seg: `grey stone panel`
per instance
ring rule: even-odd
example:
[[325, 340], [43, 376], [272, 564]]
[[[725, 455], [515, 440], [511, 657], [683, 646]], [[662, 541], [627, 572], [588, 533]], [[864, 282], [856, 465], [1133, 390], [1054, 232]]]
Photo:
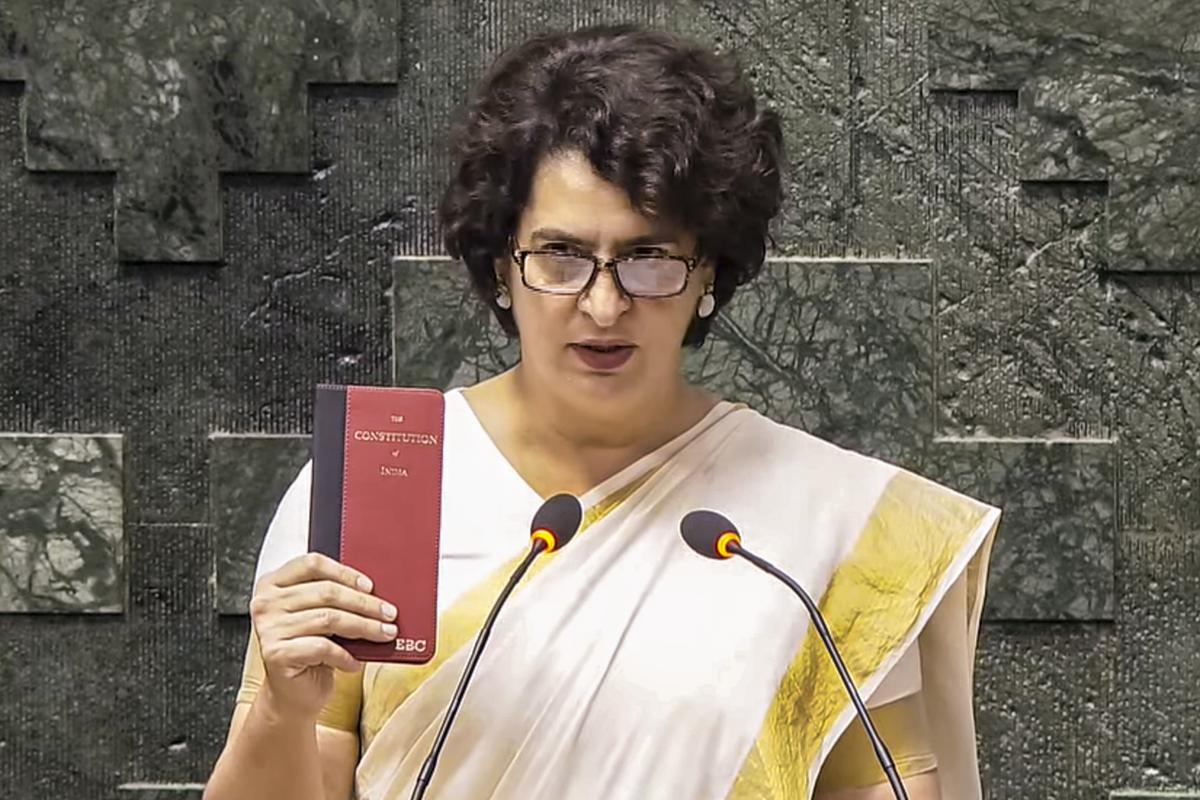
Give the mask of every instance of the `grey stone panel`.
[[[308, 82], [376, 82], [396, 80], [396, 4], [387, 0], [329, 5], [291, 2], [254, 6], [253, 13], [241, 3], [227, 2], [198, 6], [182, 3], [112, 5], [92, 0], [58, 8], [27, 0], [0, 6], [0, 32], [7, 33], [3, 63], [19, 62], [26, 80], [25, 123], [26, 164], [35, 171], [116, 171], [116, 247], [120, 260], [140, 262], [189, 261], [213, 262], [223, 258], [218, 171], [308, 171], [310, 151], [306, 96]], [[87, 47], [79, 43], [80, 30], [87, 30]]]
[[305, 436], [217, 435], [210, 437], [209, 460], [210, 524], [213, 530], [216, 559], [217, 609], [222, 614], [247, 614], [249, 600], [253, 587], [256, 562], [265, 533], [282, 496], [310, 455], [310, 438]]
[[1109, 800], [1195, 800], [1200, 797], [1200, 792], [1180, 791], [1167, 791], [1161, 792], [1142, 790], [1120, 790], [1109, 793]]
[[[0, 403], [0, 429], [28, 432], [126, 430], [110, 412], [112, 393], [101, 391], [77, 403], [103, 382], [104, 350], [113, 344], [112, 322], [104, 328], [88, 325], [97, 319], [96, 302], [111, 274], [112, 179], [95, 175], [56, 176], [31, 173], [24, 169], [21, 140], [18, 84], [0, 84], [0, 213], [0, 282], [6, 307], [0, 317], [0, 382], [6, 402]], [[75, 387], [74, 391], [58, 394], [64, 387]]]
[[985, 617], [994, 620], [1112, 620], [1115, 612], [1114, 581], [1114, 554], [1117, 525], [1117, 449], [1110, 443], [941, 440], [934, 447], [932, 476], [964, 493], [1000, 507], [1003, 513], [990, 565]]
[[121, 436], [97, 436], [0, 434], [0, 612], [119, 613], [124, 609], [126, 593], [122, 442]]
[[1114, 705], [1119, 691], [1113, 668], [1119, 657], [1119, 643], [1111, 624], [999, 624], [983, 626], [975, 681], [976, 715], [984, 793], [989, 800], [1027, 800], [1034, 797], [1062, 800], [1092, 800], [1105, 796], [1114, 785], [1118, 759], [1125, 755], [1113, 737], [1117, 712]]
[[931, 67], [936, 87], [963, 89], [995, 88], [1020, 89], [1020, 178], [1035, 180], [1105, 180], [1110, 182], [1107, 269], [1122, 271], [1192, 271], [1200, 268], [1196, 242], [1200, 240], [1200, 184], [1192, 167], [1200, 136], [1191, 115], [1200, 94], [1200, 66], [1193, 35], [1200, 25], [1200, 7], [1189, 0], [1165, 0], [1150, 7], [1113, 0], [1084, 4], [1060, 3], [1053, 0], [941, 0], [933, 5], [938, 24], [931, 29]]
[[7, 402], [0, 403], [0, 429], [34, 431], [123, 430], [127, 436], [128, 520], [136, 522], [204, 522], [207, 514], [207, 436], [210, 430], [300, 434], [309, 423], [313, 385], [319, 381], [385, 385], [391, 377], [390, 259], [403, 221], [397, 214], [395, 132], [398, 125], [394, 91], [338, 89], [313, 92], [314, 149], [324, 167], [312, 180], [229, 179], [225, 188], [227, 266], [219, 269], [180, 265], [167, 272], [150, 266], [118, 266], [111, 259], [111, 184], [102, 179], [30, 174], [21, 166], [16, 93], [0, 88], [0, 177], [9, 191], [0, 192], [0, 229], [12, 234], [6, 245], [15, 257], [0, 260], [0, 280], [11, 313], [0, 315], [0, 381]]
[[1184, 787], [1200, 793], [1200, 690], [1200, 628], [1200, 526], [1189, 531], [1130, 533], [1121, 536], [1118, 552], [1118, 631], [1120, 652], [1116, 673], [1122, 690], [1115, 700], [1117, 715], [1116, 736], [1121, 754], [1119, 786], [1136, 787], [1165, 791]]
[[125, 661], [128, 621], [121, 616], [45, 615], [12, 615], [0, 623], [0, 683], [3, 687], [0, 723], [0, 779], [9, 798], [63, 798], [71, 800], [108, 797], [116, 782], [114, 773], [130, 756], [130, 733], [124, 725], [129, 709], [117, 699], [119, 682], [135, 666]]
[[[113, 787], [144, 782], [193, 783], [204, 780], [226, 737], [230, 708], [224, 704], [226, 687], [217, 677], [223, 653], [218, 634], [218, 617], [214, 614], [213, 537], [209, 525], [135, 525], [131, 532], [131, 602], [118, 672], [114, 674], [113, 658], [102, 658], [91, 681], [114, 695], [117, 714], [107, 722], [120, 733], [119, 760], [106, 760], [92, 749], [86, 735], [76, 735], [67, 740], [77, 759]], [[120, 792], [109, 792], [107, 796], [128, 797]], [[46, 704], [61, 707], [62, 699]]]

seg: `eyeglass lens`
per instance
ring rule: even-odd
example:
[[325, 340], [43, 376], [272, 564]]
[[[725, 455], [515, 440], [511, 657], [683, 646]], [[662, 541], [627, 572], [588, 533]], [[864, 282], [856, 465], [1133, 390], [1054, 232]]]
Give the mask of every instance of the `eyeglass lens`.
[[[646, 257], [618, 261], [614, 264], [620, 284], [630, 295], [647, 297], [672, 295], [680, 292], [686, 283], [687, 265], [681, 259]], [[592, 259], [575, 255], [543, 253], [528, 253], [525, 260], [524, 277], [529, 287], [543, 291], [561, 293], [572, 293], [581, 291], [590, 279], [594, 266]]]

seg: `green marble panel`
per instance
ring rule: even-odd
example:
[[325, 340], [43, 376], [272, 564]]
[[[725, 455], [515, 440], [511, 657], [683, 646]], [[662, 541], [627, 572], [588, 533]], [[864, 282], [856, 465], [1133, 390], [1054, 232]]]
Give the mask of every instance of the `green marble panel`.
[[121, 436], [4, 434], [0, 436], [0, 612], [45, 613], [121, 613], [125, 607], [126, 589], [123, 495], [122, 444]]
[[1114, 555], [1117, 526], [1116, 448], [1109, 442], [993, 441], [941, 440], [933, 447], [931, 476], [962, 492], [1002, 508], [1002, 518], [990, 564], [985, 617], [992, 620], [1113, 620], [1115, 610]]
[[1037, 184], [1019, 191], [1012, 135], [1016, 109], [1005, 95], [942, 96], [933, 108], [933, 119], [945, 151], [940, 154], [938, 194], [947, 200], [939, 207], [934, 262], [937, 279], [937, 435], [962, 438], [1074, 441], [1119, 441], [1119, 528], [1152, 531], [1200, 528], [1200, 459], [1195, 458], [1200, 422], [1200, 353], [1195, 332], [1200, 329], [1200, 277], [1192, 274], [1100, 273], [1097, 245], [1103, 238], [1106, 198], [1093, 183]]
[[219, 612], [225, 614], [242, 614], [247, 612], [254, 581], [254, 571], [262, 541], [280, 499], [310, 455], [309, 436], [215, 435], [209, 437], [210, 493], [210, 524], [214, 535], [217, 577], [216, 605]]
[[116, 250], [120, 260], [146, 262], [183, 261], [216, 262], [223, 257], [218, 172], [308, 172], [311, 156], [307, 102], [309, 82], [388, 82], [396, 80], [397, 4], [391, 0], [344, 0], [316, 4], [294, 0], [249, 5], [231, 0], [192, 0], [47, 3], [13, 0], [0, 7], [0, 77], [25, 77], [24, 128], [26, 166], [34, 171], [116, 171]]
[[929, 135], [927, 108], [926, 3], [922, 0], [857, 0], [845, 3], [822, 0], [756, 0], [752, 2], [704, 0], [676, 7], [667, 24], [702, 40], [713, 42], [735, 56], [746, 67], [762, 100], [782, 114], [787, 158], [785, 210], [776, 224], [778, 255], [874, 257], [920, 257], [927, 254], [930, 242], [929, 192], [934, 142]]
[[1109, 182], [1105, 268], [1120, 271], [1200, 271], [1200, 180], [1193, 166], [1200, 144], [1200, 130], [1194, 122], [1194, 108], [1200, 100], [1200, 54], [1195, 33], [1200, 27], [1200, 6], [1191, 0], [1161, 0], [1148, 4], [1111, 0], [1069, 4], [1056, 0], [938, 0], [933, 4], [936, 23], [929, 37], [935, 88], [1020, 90], [1019, 114], [1020, 178], [1030, 181], [1101, 180]]
[[687, 357], [687, 376], [726, 397], [743, 402], [775, 420], [797, 427], [844, 446], [904, 464], [917, 462], [932, 434], [931, 376], [932, 322], [930, 274], [926, 265], [887, 263], [802, 263], [773, 260], [756, 280], [741, 289], [731, 305], [716, 318], [706, 347]]
[[506, 335], [472, 291], [464, 264], [444, 259], [420, 259], [398, 258], [393, 263], [393, 350], [395, 357], [393, 372], [395, 385], [424, 386], [444, 389], [473, 384], [503, 371], [518, 362], [520, 356], [518, 342]]

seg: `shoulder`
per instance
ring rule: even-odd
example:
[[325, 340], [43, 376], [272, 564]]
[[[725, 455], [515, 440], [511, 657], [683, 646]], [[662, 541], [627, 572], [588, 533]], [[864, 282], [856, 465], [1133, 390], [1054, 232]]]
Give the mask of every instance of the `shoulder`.
[[723, 447], [724, 457], [731, 467], [759, 481], [778, 482], [794, 485], [799, 483], [828, 489], [840, 486], [864, 486], [864, 481], [880, 486], [901, 469], [895, 465], [870, 455], [846, 448], [796, 427], [778, 422], [748, 407], [740, 407], [729, 415], [734, 427]]
[[910, 502], [925, 501], [963, 502], [980, 505], [977, 501], [926, 475], [876, 456], [844, 447], [796, 427], [781, 423], [747, 407], [740, 407], [734, 416], [739, 423], [729, 442], [728, 451], [730, 458], [750, 470], [746, 473], [760, 479], [778, 477], [794, 483], [803, 482], [829, 490], [843, 489], [858, 492], [868, 491], [879, 494], [887, 486], [904, 495]]
[[958, 535], [965, 529], [972, 530], [995, 509], [929, 478], [882, 459], [845, 448], [797, 428], [774, 421], [748, 408], [731, 413], [729, 434], [716, 451], [710, 489], [718, 501], [788, 540], [794, 532], [819, 530], [848, 548], [867, 528], [876, 529], [889, 537], [906, 536], [916, 527]]

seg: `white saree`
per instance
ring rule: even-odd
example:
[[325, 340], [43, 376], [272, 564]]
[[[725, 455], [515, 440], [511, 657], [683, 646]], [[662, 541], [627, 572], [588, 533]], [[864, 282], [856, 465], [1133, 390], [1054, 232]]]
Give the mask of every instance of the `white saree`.
[[[718, 509], [738, 525], [746, 546], [794, 576], [819, 602], [864, 698], [888, 693], [884, 678], [916, 681], [928, 712], [943, 798], [980, 800], [972, 705], [972, 673], [987, 557], [999, 511], [898, 468], [848, 451], [733, 404], [721, 403], [694, 427], [584, 495], [585, 525], [568, 547], [538, 560], [503, 610], [460, 711], [426, 797], [476, 800], [519, 798], [808, 799], [825, 758], [853, 717], [852, 707], [800, 603], [786, 588], [741, 560], [714, 562], [691, 553], [678, 534], [680, 517], [694, 508]], [[528, 550], [528, 521], [541, 499], [520, 479], [483, 430], [460, 391], [447, 393], [438, 646], [434, 661], [422, 667], [371, 664], [354, 680], [362, 754], [356, 774], [356, 795], [364, 800], [406, 799], [443, 716], [475, 634], [511, 568]], [[260, 557], [260, 575], [305, 549], [308, 492], [306, 467], [281, 504]]]

